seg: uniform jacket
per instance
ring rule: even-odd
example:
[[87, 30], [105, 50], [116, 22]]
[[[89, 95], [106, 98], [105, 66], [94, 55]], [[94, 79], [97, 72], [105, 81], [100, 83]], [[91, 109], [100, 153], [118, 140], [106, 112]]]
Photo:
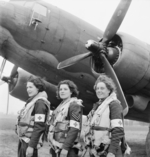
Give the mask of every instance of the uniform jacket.
[[[61, 103], [52, 114], [52, 118], [50, 124], [49, 136], [50, 138], [48, 139], [50, 143], [54, 146], [53, 148], [54, 150], [56, 145], [57, 146], [61, 149], [65, 149], [68, 150], [73, 147], [74, 143], [77, 138], [80, 131], [81, 126], [82, 112], [82, 107], [81, 102], [79, 99], [75, 98], [71, 98], [65, 102]], [[63, 129], [64, 127], [64, 125], [66, 129], [63, 130]], [[66, 131], [65, 132], [65, 134], [63, 134], [63, 131]], [[58, 126], [61, 126], [61, 128], [58, 128]], [[62, 132], [62, 136], [60, 135], [61, 133]], [[59, 131], [58, 129], [60, 129], [60, 133]], [[63, 125], [63, 128], [62, 127]]]
[[20, 112], [18, 117], [17, 130], [19, 138], [23, 140], [27, 143], [29, 143], [29, 146], [33, 148], [37, 148], [37, 145], [42, 142], [42, 136], [46, 128], [46, 122], [48, 118], [50, 109], [50, 103], [47, 99], [47, 95], [46, 92], [40, 92], [33, 98], [29, 99], [25, 105], [25, 106]]
[[[113, 123], [117, 122], [115, 123], [120, 123], [117, 127], [113, 127], [113, 129], [111, 131], [111, 140], [110, 144], [109, 149], [108, 151], [114, 154], [116, 154], [117, 151], [121, 141], [124, 136], [124, 131], [122, 119], [123, 111], [122, 107], [119, 101], [118, 100], [114, 100], [116, 101], [112, 101], [109, 105], [110, 111], [110, 119], [111, 123], [115, 124]], [[93, 110], [95, 111], [102, 102], [97, 102], [99, 103], [95, 103], [93, 106]], [[120, 128], [119, 126], [120, 124]]]
[[[87, 117], [84, 117], [83, 128], [81, 132], [81, 136], [84, 140], [86, 145], [87, 145], [90, 147], [90, 151], [94, 156], [98, 156], [103, 152], [103, 148], [101, 151], [101, 144], [104, 144], [105, 146], [105, 151], [109, 145], [109, 149], [108, 151], [114, 153], [112, 154], [116, 154], [117, 151], [120, 144], [121, 140], [124, 136], [124, 132], [122, 120], [122, 107], [119, 101], [120, 100], [117, 100], [115, 92], [114, 94], [112, 93], [111, 95], [104, 100], [98, 102], [93, 105], [93, 109], [90, 112]], [[110, 137], [111, 135], [111, 139]]]

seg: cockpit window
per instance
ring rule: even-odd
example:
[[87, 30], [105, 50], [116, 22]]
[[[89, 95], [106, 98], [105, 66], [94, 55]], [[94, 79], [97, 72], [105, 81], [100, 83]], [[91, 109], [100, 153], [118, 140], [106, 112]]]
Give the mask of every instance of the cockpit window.
[[41, 15], [46, 16], [47, 14], [47, 8], [39, 4], [35, 4], [33, 7], [33, 11]]

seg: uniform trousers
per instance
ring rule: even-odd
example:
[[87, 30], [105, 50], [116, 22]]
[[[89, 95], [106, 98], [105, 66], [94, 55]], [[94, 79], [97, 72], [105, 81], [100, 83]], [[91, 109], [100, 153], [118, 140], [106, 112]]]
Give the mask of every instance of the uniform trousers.
[[[22, 140], [19, 140], [18, 147], [18, 157], [26, 157], [26, 152], [28, 145], [28, 143], [26, 143]], [[31, 157], [38, 157], [38, 153], [37, 149], [34, 149], [33, 156]]]
[[[74, 148], [71, 148], [68, 152], [67, 157], [78, 157], [78, 149]], [[50, 151], [50, 154], [53, 156], [51, 157], [59, 157], [60, 154], [60, 152], [58, 156], [57, 155], [53, 149], [51, 147]]]

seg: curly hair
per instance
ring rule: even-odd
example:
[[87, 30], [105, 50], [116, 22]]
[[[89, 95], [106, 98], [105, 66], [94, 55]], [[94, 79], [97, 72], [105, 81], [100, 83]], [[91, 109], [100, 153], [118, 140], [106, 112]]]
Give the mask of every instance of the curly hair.
[[79, 92], [76, 85], [73, 81], [69, 80], [62, 80], [64, 81], [60, 81], [57, 87], [57, 89], [56, 94], [58, 99], [60, 99], [59, 93], [60, 85], [64, 84], [68, 85], [69, 88], [71, 92], [72, 92], [71, 97], [77, 97], [79, 93]]
[[32, 82], [36, 87], [37, 89], [38, 87], [39, 92], [45, 91], [46, 89], [45, 83], [43, 81], [40, 77], [31, 75], [27, 81], [28, 82]]
[[110, 93], [115, 92], [116, 94], [116, 86], [112, 79], [106, 75], [104, 74], [100, 74], [100, 75], [97, 79], [94, 86], [94, 90], [96, 90], [97, 85], [99, 82], [103, 82], [110, 91]]

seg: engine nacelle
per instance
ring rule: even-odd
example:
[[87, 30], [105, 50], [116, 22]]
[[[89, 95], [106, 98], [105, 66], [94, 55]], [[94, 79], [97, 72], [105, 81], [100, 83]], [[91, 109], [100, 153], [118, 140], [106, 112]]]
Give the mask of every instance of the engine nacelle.
[[114, 66], [114, 69], [117, 75], [120, 82], [125, 93], [132, 94], [136, 94], [142, 89], [149, 84], [150, 72], [150, 46], [147, 44], [133, 37], [126, 34], [119, 34], [120, 39], [121, 37], [122, 43], [122, 51], [117, 61]]
[[147, 106], [150, 101], [150, 98], [149, 97], [145, 97], [138, 95], [127, 95], [126, 97], [129, 107], [130, 108], [135, 107], [133, 108], [137, 109], [141, 111], [144, 111], [145, 110]]
[[23, 101], [26, 101], [28, 97], [26, 90], [26, 84], [28, 79], [31, 75], [31, 74], [21, 69], [18, 69], [17, 72], [18, 73], [14, 76], [9, 84], [9, 92], [11, 96], [12, 94], [12, 96], [17, 98]]
[[[12, 96], [17, 98], [23, 101], [25, 101], [29, 98], [28, 97], [26, 90], [26, 84], [28, 79], [32, 74], [22, 69], [18, 69], [18, 74], [15, 75], [12, 79], [11, 83], [9, 85], [9, 89], [10, 93]], [[56, 86], [44, 80], [43, 80], [46, 86], [46, 91], [48, 95], [48, 98], [51, 103], [51, 104], [55, 105], [59, 103], [59, 102], [56, 97]]]
[[[108, 59], [111, 64], [111, 59], [112, 61], [114, 69], [122, 87], [125, 94], [132, 95], [150, 95], [150, 81], [149, 83], [150, 77], [150, 45], [147, 44], [129, 35], [123, 33], [119, 33], [119, 34], [114, 36], [112, 40], [114, 43], [114, 47], [119, 48], [120, 50], [118, 54], [113, 53], [111, 57], [111, 54], [108, 54]], [[104, 71], [102, 62], [97, 60], [93, 57], [91, 60], [91, 67], [93, 74], [97, 77], [98, 77], [100, 72], [101, 73], [106, 72]]]

